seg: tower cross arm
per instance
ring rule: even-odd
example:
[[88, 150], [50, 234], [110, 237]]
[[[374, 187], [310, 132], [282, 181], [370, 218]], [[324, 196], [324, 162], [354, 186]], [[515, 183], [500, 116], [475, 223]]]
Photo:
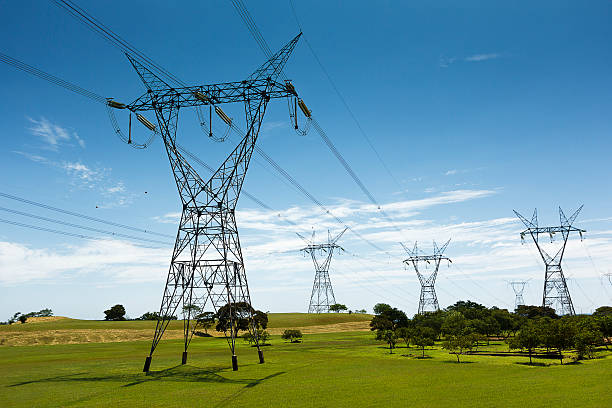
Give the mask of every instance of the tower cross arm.
[[528, 233], [535, 234], [544, 234], [565, 233], [574, 232], [585, 233], [586, 230], [574, 227], [560, 226], [554, 226], [552, 227], [539, 227], [529, 228], [520, 233], [521, 235], [530, 234]]
[[444, 256], [436, 255], [420, 255], [418, 256], [412, 256], [403, 261], [406, 263], [412, 262], [427, 261], [431, 261], [446, 260], [450, 262], [452, 262], [450, 258]]
[[241, 102], [247, 100], [284, 98], [294, 96], [298, 97], [294, 87], [288, 83], [278, 82], [268, 78], [256, 78], [242, 81], [174, 88], [172, 87], [157, 89], [153, 92], [145, 93], [126, 107], [132, 111], [148, 111], [168, 107], [190, 107]]

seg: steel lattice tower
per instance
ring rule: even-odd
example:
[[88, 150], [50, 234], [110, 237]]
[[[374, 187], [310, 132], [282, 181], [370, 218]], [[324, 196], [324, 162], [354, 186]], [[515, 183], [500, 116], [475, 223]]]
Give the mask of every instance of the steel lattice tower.
[[[408, 259], [403, 262], [408, 265], [412, 264], [418, 277], [421, 287], [419, 306], [418, 310], [418, 314], [423, 314], [424, 312], [439, 311], [439, 306], [435, 289], [435, 283], [441, 261], [446, 260], [452, 262], [449, 258], [442, 255], [450, 242], [450, 238], [442, 247], [438, 247], [435, 241], [433, 243], [434, 255], [419, 255], [419, 250], [416, 242], [412, 250], [401, 244], [409, 255]], [[428, 275], [418, 268], [421, 261], [427, 264], [434, 263], [433, 272]]]
[[[552, 307], [560, 315], [575, 315], [575, 311], [561, 264], [565, 250], [567, 242], [571, 232], [578, 232], [581, 238], [585, 230], [579, 229], [571, 226], [584, 206], [580, 206], [571, 217], [567, 218], [559, 206], [560, 226], [548, 227], [538, 227], [537, 210], [536, 208], [530, 221], [516, 211], [513, 211], [528, 229], [520, 233], [523, 243], [526, 234], [530, 234], [546, 266], [542, 306]], [[562, 244], [554, 256], [551, 257], [541, 246], [539, 240], [540, 234], [548, 234], [552, 243], [556, 233], [562, 233]]]
[[[308, 240], [298, 233], [297, 235], [307, 243], [307, 246], [299, 250], [311, 255], [315, 269], [315, 277], [313, 287], [309, 304], [308, 313], [328, 313], [330, 306], [336, 303], [331, 282], [329, 275], [329, 269], [334, 250], [345, 251], [341, 246], [337, 245], [337, 242], [347, 229], [345, 229], [332, 239], [328, 230], [328, 242], [321, 244], [315, 244], [314, 238], [316, 233], [313, 231], [311, 239]], [[318, 253], [320, 258], [316, 258]]]
[[515, 294], [515, 306], [514, 310], [515, 310], [521, 305], [525, 305], [524, 301], [523, 296], [524, 289], [527, 283], [527, 281], [511, 281], [510, 284]]
[[[237, 319], [250, 320], [249, 328], [255, 337], [260, 363], [264, 363], [263, 354], [259, 347], [235, 216], [235, 209], [268, 103], [273, 98], [298, 97], [295, 88], [290, 83], [276, 81], [301, 35], [300, 33], [245, 80], [235, 82], [185, 87], [172, 87], [137, 60], [128, 55], [130, 61], [147, 89], [146, 93], [127, 106], [109, 100], [109, 106], [116, 108], [128, 108], [148, 128], [159, 133], [164, 143], [182, 203], [182, 213], [152, 345], [143, 370], [149, 372], [152, 356], [170, 320], [181, 304], [187, 311], [184, 321], [184, 348], [182, 363], [187, 362], [187, 351], [197, 325], [192, 319], [192, 305], [202, 310], [209, 304], [216, 313], [222, 306], [229, 310], [229, 331], [226, 336], [232, 355], [232, 368], [238, 369], [235, 347], [237, 332]], [[204, 180], [180, 153], [176, 142], [179, 108], [205, 106], [214, 107], [221, 118], [231, 126], [231, 118], [222, 115], [219, 104], [244, 102], [247, 129], [244, 137], [208, 181]], [[138, 112], [156, 114], [157, 127]], [[248, 306], [240, 308], [237, 304]]]

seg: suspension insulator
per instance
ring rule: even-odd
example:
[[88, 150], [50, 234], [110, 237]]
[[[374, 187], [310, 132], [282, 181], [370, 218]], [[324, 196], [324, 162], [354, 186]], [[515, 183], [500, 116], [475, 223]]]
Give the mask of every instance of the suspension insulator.
[[215, 110], [218, 116], [229, 126], [233, 125], [232, 124], [232, 120], [220, 107], [216, 106], [215, 105]]
[[302, 111], [304, 115], [308, 118], [311, 118], [311, 112], [307, 107], [305, 103], [304, 103], [302, 99], [299, 99], [298, 101], [298, 105]]
[[195, 97], [201, 101], [205, 103], [210, 103], [210, 99], [203, 93], [199, 91], [195, 91], [194, 94]]
[[118, 109], [125, 109], [127, 106], [125, 104], [117, 102], [111, 99], [110, 98], [107, 102], [108, 106]]
[[149, 129], [149, 130], [154, 131], [156, 130], [156, 126], [151, 122], [143, 116], [137, 113], [136, 114], [137, 118], [143, 125]]
[[291, 93], [297, 95], [295, 88], [291, 82], [287, 81], [285, 84], [286, 89]]

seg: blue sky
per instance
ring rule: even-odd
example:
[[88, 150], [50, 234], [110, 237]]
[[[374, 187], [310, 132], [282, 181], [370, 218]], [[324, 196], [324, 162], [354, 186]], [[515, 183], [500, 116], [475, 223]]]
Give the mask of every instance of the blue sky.
[[[612, 286], [600, 277], [612, 269], [612, 223], [610, 182], [612, 61], [611, 2], [460, 2], [294, 2], [306, 37], [395, 178], [391, 178], [371, 150], [303, 41], [299, 43], [285, 70], [323, 128], [401, 232], [397, 231], [368, 201], [314, 131], [299, 137], [290, 126], [285, 101], [272, 101], [257, 144], [338, 216], [386, 251], [381, 254], [348, 232], [340, 241], [347, 253], [333, 259], [331, 277], [337, 300], [355, 310], [383, 301], [415, 313], [419, 290], [415, 274], [402, 266], [403, 252], [397, 241], [422, 243], [424, 251], [431, 248], [431, 240], [452, 240], [447, 252], [454, 265], [441, 269], [437, 287], [441, 306], [468, 299], [509, 308], [515, 299], [507, 280], [531, 279], [525, 293], [526, 303], [540, 304], [544, 269], [532, 245], [520, 245], [521, 223], [513, 217], [512, 208], [529, 215], [537, 206], [542, 224], [558, 224], [558, 205], [568, 212], [585, 203], [577, 224], [588, 231], [584, 243], [575, 236], [568, 245], [565, 268], [576, 309], [585, 313], [612, 301]], [[133, 150], [114, 135], [104, 106], [2, 64], [0, 132], [4, 147], [0, 152], [0, 192], [124, 224], [175, 235], [179, 199], [160, 140], [145, 150]], [[131, 316], [158, 309], [172, 245], [150, 245], [91, 233], [97, 240], [85, 240], [0, 223], [0, 317], [50, 307], [59, 315], [101, 319], [104, 308], [123, 303]], [[162, 1], [110, 2], [78, 1], [80, 5], [149, 56], [189, 84], [205, 84], [244, 79], [266, 59], [229, 2], [183, 2], [180, 7]], [[293, 232], [337, 230], [341, 227], [284, 182], [256, 155], [244, 188], [276, 210], [272, 213], [241, 197], [238, 219], [254, 306], [270, 311], [306, 311], [314, 272], [311, 261], [297, 252], [302, 243]], [[0, 51], [104, 96], [128, 103], [143, 93], [143, 87], [123, 54], [49, 1], [0, 2]], [[288, 2], [245, 2], [272, 50], [278, 49], [299, 32]], [[193, 112], [181, 116], [179, 142], [214, 167], [233, 147], [231, 140], [216, 144], [200, 131]], [[0, 196], [0, 207], [122, 233], [131, 232], [48, 211]], [[0, 218], [85, 234], [75, 229], [0, 211]], [[242, 106], [223, 107], [232, 117], [241, 118]], [[143, 126], [135, 126], [135, 138], [146, 138]]]

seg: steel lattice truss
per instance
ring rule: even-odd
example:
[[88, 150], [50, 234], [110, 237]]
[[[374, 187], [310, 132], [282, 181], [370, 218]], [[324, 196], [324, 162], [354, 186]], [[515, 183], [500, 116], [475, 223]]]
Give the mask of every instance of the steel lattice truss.
[[527, 283], [527, 281], [514, 281], [510, 282], [510, 284], [515, 294], [515, 310], [521, 305], [525, 305], [524, 301], [523, 296], [524, 289]]
[[328, 313], [330, 306], [336, 303], [331, 282], [329, 275], [329, 269], [334, 250], [344, 250], [341, 246], [337, 245], [337, 242], [347, 229], [345, 229], [332, 239], [328, 230], [328, 242], [321, 244], [314, 244], [315, 232], [313, 231], [311, 239], [308, 240], [298, 233], [297, 235], [307, 243], [307, 246], [301, 249], [302, 252], [310, 254], [315, 268], [315, 277], [313, 287], [309, 304], [308, 313]]
[[[442, 255], [450, 242], [450, 238], [445, 244], [440, 247], [433, 241], [434, 255], [419, 255], [419, 251], [416, 241], [413, 250], [400, 243], [408, 254], [409, 258], [404, 261], [405, 264], [413, 266], [418, 277], [421, 287], [418, 314], [422, 314], [426, 312], [439, 311], [439, 306], [435, 289], [435, 283], [439, 269], [440, 264], [442, 260], [446, 260], [452, 262], [449, 258]], [[427, 265], [433, 262], [433, 271], [429, 274], [424, 273], [418, 266], [422, 261]]]
[[[546, 266], [545, 278], [542, 305], [555, 309], [556, 313], [560, 315], [575, 315], [575, 311], [561, 264], [570, 233], [575, 232], [579, 232], [580, 238], [587, 231], [571, 226], [584, 206], [580, 206], [568, 219], [560, 207], [559, 208], [560, 226], [548, 227], [538, 227], [537, 209], [535, 209], [530, 221], [516, 211], [513, 211], [528, 229], [520, 233], [522, 242], [527, 234], [531, 236]], [[541, 246], [539, 240], [540, 234], [545, 234], [549, 236], [552, 243], [556, 233], [562, 234], [562, 244], [554, 256], [550, 256]]]
[[[193, 309], [203, 310], [209, 305], [217, 312], [221, 307], [228, 307], [230, 322], [226, 336], [232, 355], [233, 370], [237, 369], [235, 346], [237, 334], [236, 321], [248, 317], [250, 329], [255, 338], [261, 364], [263, 359], [252, 314], [236, 307], [237, 302], [251, 306], [250, 297], [235, 217], [235, 209], [268, 103], [273, 98], [298, 97], [293, 85], [276, 81], [301, 34], [287, 44], [244, 81], [189, 87], [172, 87], [135, 59], [127, 55], [148, 91], [126, 107], [143, 118], [138, 112], [154, 112], [158, 123], [157, 131], [162, 137], [175, 179], [182, 204], [182, 213], [151, 349], [144, 366], [144, 372], [149, 370], [152, 355], [172, 317], [181, 304], [185, 310], [184, 329], [184, 350], [182, 364], [186, 363], [187, 351], [197, 325], [192, 314]], [[244, 102], [247, 127], [245, 136], [208, 181], [203, 180], [177, 149], [176, 138], [179, 108], [218, 104]]]

